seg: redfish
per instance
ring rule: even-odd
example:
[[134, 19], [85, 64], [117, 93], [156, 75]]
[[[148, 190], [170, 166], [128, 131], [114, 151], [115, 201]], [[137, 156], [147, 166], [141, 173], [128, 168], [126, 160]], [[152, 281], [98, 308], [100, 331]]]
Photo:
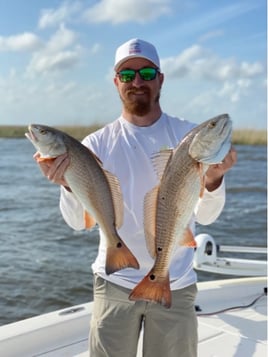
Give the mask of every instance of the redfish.
[[54, 128], [42, 125], [33, 124], [28, 127], [29, 132], [25, 134], [41, 155], [40, 160], [53, 160], [58, 156], [67, 152], [70, 159], [70, 163], [65, 172], [64, 177], [71, 190], [83, 207], [85, 211], [85, 219], [86, 227], [89, 228], [97, 223], [105, 234], [107, 247], [106, 264], [106, 273], [110, 274], [116, 271], [129, 267], [139, 269], [139, 263], [118, 234], [118, 230], [121, 226], [123, 222], [123, 200], [120, 186], [118, 178], [103, 168], [101, 162], [94, 153], [74, 138], [61, 131]]
[[159, 153], [153, 157], [153, 163], [157, 170], [160, 180], [159, 185], [146, 194], [144, 202], [144, 228], [148, 249], [154, 260], [154, 264], [152, 268], [139, 284], [133, 289], [129, 296], [129, 300], [143, 300], [159, 303], [168, 308], [171, 306], [171, 294], [169, 276], [169, 267], [174, 249], [178, 245], [192, 248], [196, 246], [193, 235], [188, 226], [199, 198], [203, 193], [205, 185], [205, 174], [209, 165], [221, 162], [231, 148], [231, 137], [232, 125], [228, 114], [223, 114], [209, 120], [192, 129], [183, 139], [174, 150], [167, 150]]

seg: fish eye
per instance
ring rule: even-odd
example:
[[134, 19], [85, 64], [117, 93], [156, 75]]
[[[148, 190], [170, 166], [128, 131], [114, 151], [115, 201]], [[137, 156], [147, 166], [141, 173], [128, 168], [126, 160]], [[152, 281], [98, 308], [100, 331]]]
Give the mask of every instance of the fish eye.
[[44, 135], [48, 132], [44, 129], [40, 128], [39, 131], [41, 135]]
[[214, 128], [216, 126], [216, 122], [214, 121], [212, 121], [209, 125], [210, 128]]

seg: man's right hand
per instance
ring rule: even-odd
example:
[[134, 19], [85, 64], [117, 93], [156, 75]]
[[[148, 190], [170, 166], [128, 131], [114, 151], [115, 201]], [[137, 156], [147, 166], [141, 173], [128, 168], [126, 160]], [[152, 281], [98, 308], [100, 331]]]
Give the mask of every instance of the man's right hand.
[[40, 157], [40, 153], [38, 152], [33, 156], [39, 167], [44, 176], [45, 176], [52, 182], [56, 184], [63, 185], [68, 191], [68, 185], [64, 178], [64, 175], [65, 171], [70, 163], [70, 160], [67, 152], [61, 155], [54, 159], [49, 160], [42, 160]]

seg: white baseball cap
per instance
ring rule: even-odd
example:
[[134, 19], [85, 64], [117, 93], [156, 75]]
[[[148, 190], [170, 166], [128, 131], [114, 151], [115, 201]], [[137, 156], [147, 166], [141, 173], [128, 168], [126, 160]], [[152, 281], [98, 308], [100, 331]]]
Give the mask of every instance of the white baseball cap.
[[122, 63], [131, 58], [144, 58], [150, 61], [158, 68], [160, 68], [160, 62], [158, 54], [155, 47], [150, 43], [140, 39], [131, 39], [123, 44], [117, 48], [115, 56], [115, 61], [114, 68], [116, 72], [117, 70]]

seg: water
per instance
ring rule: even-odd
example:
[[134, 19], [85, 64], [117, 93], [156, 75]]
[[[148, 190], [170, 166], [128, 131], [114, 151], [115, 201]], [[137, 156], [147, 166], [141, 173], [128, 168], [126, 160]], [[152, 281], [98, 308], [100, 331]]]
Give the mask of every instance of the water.
[[[27, 139], [0, 139], [1, 158], [0, 163], [0, 305], [0, 325], [59, 309], [90, 301], [92, 297], [92, 281], [91, 264], [96, 256], [98, 244], [98, 234], [96, 230], [89, 232], [75, 232], [65, 224], [60, 214], [58, 206], [59, 190], [57, 186], [50, 183], [44, 178], [32, 158], [34, 151], [32, 144]], [[210, 226], [198, 226], [197, 231], [211, 234], [219, 244], [224, 244], [262, 246], [266, 244], [266, 147], [238, 146], [238, 164], [226, 175], [227, 193], [227, 201], [223, 212], [218, 220]], [[199, 281], [224, 277], [205, 273], [198, 273]]]

